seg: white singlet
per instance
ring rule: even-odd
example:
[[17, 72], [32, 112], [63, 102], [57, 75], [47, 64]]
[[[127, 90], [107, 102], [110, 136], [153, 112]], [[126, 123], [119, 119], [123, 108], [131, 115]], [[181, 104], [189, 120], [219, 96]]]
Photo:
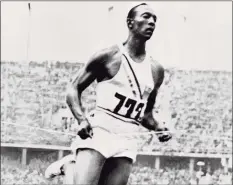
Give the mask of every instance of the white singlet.
[[97, 100], [96, 103], [96, 108], [94, 113], [94, 117], [90, 119], [90, 122], [93, 127], [93, 132], [94, 134], [92, 139], [81, 140], [78, 136], [76, 141], [72, 145], [73, 150], [80, 148], [91, 148], [96, 150], [103, 154], [106, 158], [113, 157], [118, 157], [122, 156], [132, 158], [135, 162], [138, 144], [137, 140], [125, 136], [117, 135], [124, 133], [137, 132], [141, 130], [140, 125], [140, 121], [143, 116], [144, 111], [146, 107], [148, 97], [152, 90], [153, 90], [154, 84], [149, 56], [147, 54], [143, 61], [139, 63], [134, 62], [125, 50], [123, 45], [119, 46], [122, 56], [122, 62], [119, 70], [115, 76], [111, 79], [98, 83], [96, 89]]

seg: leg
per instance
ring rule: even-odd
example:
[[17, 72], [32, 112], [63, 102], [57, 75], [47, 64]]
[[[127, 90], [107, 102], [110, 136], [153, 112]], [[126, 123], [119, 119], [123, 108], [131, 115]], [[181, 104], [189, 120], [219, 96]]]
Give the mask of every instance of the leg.
[[70, 155], [68, 155], [57, 161], [56, 161], [50, 165], [48, 167], [45, 172], [45, 178], [50, 179], [55, 178], [53, 177], [59, 176], [63, 174], [61, 168], [62, 170], [64, 166], [71, 163], [73, 160], [74, 162], [74, 157], [71, 153]]
[[107, 159], [105, 165], [104, 163], [103, 169], [101, 173], [100, 178], [98, 185], [127, 185], [128, 180], [132, 167], [133, 163], [132, 159], [125, 157], [117, 157], [115, 158], [111, 158]]
[[75, 162], [70, 162], [66, 164], [63, 166], [64, 173], [63, 184], [72, 185], [74, 184], [74, 174]]
[[102, 154], [95, 150], [87, 148], [83, 149], [80, 149], [77, 151], [76, 160], [74, 171], [74, 184], [97, 185], [98, 183], [99, 177], [106, 159]]

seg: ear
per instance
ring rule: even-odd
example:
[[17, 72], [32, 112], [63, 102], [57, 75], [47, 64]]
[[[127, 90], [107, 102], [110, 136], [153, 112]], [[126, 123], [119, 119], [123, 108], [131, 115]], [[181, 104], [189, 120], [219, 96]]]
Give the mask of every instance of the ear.
[[132, 28], [134, 22], [133, 19], [129, 18], [127, 20], [127, 24], [130, 29]]

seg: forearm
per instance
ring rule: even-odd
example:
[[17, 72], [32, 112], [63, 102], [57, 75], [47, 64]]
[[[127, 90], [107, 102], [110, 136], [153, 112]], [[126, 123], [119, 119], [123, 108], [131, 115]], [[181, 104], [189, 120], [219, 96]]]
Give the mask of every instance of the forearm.
[[79, 123], [84, 120], [86, 119], [82, 106], [81, 97], [81, 92], [80, 92], [76, 89], [75, 89], [72, 87], [71, 87], [68, 92], [66, 97], [66, 101], [74, 117], [77, 119], [78, 123]]
[[154, 132], [157, 128], [157, 122], [154, 118], [153, 113], [154, 106], [155, 104], [155, 100], [157, 95], [157, 91], [155, 88], [150, 95], [148, 99], [147, 105], [145, 110], [141, 125], [146, 128], [150, 130], [154, 130]]
[[154, 118], [152, 114], [152, 112], [148, 112], [150, 113], [146, 113], [143, 118], [141, 124], [141, 125], [149, 130], [151, 130], [156, 131], [157, 129], [158, 123]]

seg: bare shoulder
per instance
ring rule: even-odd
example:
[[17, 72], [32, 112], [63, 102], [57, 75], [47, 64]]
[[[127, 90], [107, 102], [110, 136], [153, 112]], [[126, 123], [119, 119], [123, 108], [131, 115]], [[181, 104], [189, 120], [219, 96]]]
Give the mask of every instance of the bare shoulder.
[[118, 46], [117, 45], [113, 45], [108, 47], [107, 47], [98, 51], [92, 55], [90, 60], [92, 61], [96, 61], [102, 63], [102, 64], [108, 61], [109, 61], [110, 58], [112, 58], [119, 53], [120, 50]]
[[120, 48], [117, 46], [119, 45], [113, 45], [111, 46], [98, 51], [93, 55], [91, 57], [87, 64], [86, 69], [87, 73], [89, 71], [93, 73], [94, 73], [97, 78], [97, 81], [101, 81], [106, 80], [111, 78], [116, 74], [120, 67], [121, 62], [120, 57]]
[[164, 78], [164, 71], [165, 71], [163, 66], [157, 61], [155, 60], [151, 57], [150, 58], [151, 66], [152, 74], [154, 81], [156, 87], [159, 88], [163, 82]]

